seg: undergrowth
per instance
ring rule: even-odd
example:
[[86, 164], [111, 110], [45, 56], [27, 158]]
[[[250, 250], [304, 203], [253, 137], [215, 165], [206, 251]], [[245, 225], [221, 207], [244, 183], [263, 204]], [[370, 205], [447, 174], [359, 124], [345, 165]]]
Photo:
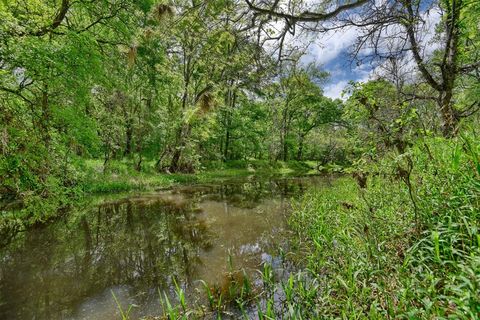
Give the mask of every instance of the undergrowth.
[[302, 318], [314, 318], [383, 319], [387, 318], [430, 319], [452, 318], [459, 319], [477, 319], [480, 315], [480, 234], [480, 146], [478, 137], [473, 134], [450, 140], [436, 138], [414, 146], [408, 153], [400, 155], [392, 154], [383, 157], [379, 162], [359, 165], [361, 175], [355, 174], [355, 178], [342, 178], [331, 188], [312, 191], [299, 202], [290, 221], [299, 238], [297, 245], [306, 252], [307, 277], [317, 280], [321, 284], [315, 294], [308, 299], [298, 299]]

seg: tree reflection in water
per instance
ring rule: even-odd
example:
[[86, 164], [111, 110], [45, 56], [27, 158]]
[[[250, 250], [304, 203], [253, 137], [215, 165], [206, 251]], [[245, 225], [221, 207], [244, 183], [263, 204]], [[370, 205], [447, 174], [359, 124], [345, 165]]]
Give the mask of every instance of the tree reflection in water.
[[232, 253], [236, 266], [253, 269], [259, 266], [267, 251], [272, 251], [281, 240], [288, 204], [285, 200], [294, 194], [302, 193], [306, 184], [311, 184], [313, 179], [267, 180], [205, 186], [180, 187], [172, 191], [108, 202], [80, 213], [74, 213], [52, 224], [26, 232], [22, 237], [2, 250], [0, 265], [0, 319], [45, 319], [72, 318], [111, 319], [117, 312], [111, 290], [124, 305], [134, 303], [140, 307], [134, 309], [136, 315], [160, 313], [158, 290], [164, 291], [173, 296], [173, 278], [191, 295], [195, 295], [196, 280], [203, 279], [209, 282], [219, 281], [226, 268], [227, 254]]

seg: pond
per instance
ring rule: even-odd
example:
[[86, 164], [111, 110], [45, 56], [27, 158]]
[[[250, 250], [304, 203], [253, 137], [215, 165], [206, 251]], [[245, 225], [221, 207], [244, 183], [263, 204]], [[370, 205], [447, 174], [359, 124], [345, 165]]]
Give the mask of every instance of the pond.
[[329, 178], [321, 177], [270, 179], [259, 180], [251, 178], [208, 185], [179, 186], [169, 190], [126, 196], [119, 199], [103, 199], [77, 210], [48, 225], [30, 230], [0, 251], [0, 319], [115, 319], [120, 315], [114, 296], [125, 309], [134, 304], [131, 313], [133, 319], [162, 313], [158, 292], [164, 292], [174, 300], [176, 283], [185, 291], [189, 299], [200, 300], [200, 278], [209, 284], [221, 285], [230, 263], [236, 268], [245, 270], [253, 279], [265, 261], [281, 268], [279, 249], [288, 239], [286, 220], [290, 210], [290, 198], [303, 194], [309, 187], [329, 184]]

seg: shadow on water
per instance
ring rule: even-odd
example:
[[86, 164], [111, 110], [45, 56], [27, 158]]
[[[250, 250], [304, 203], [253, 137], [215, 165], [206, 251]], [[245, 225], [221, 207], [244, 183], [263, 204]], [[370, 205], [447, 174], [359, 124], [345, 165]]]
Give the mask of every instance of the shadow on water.
[[43, 227], [27, 231], [7, 247], [3, 248], [0, 257], [0, 319], [112, 319], [119, 315], [112, 293], [123, 306], [136, 305], [131, 314], [133, 318], [161, 313], [158, 290], [174, 296], [174, 278], [192, 299], [200, 300], [197, 280], [201, 279], [209, 283], [218, 283], [227, 270], [227, 257], [231, 255], [234, 265], [251, 273], [260, 268], [262, 262], [275, 260], [275, 252], [287, 239], [285, 229], [290, 197], [301, 194], [312, 185], [328, 183], [326, 177], [315, 177], [257, 181], [248, 180], [209, 185], [184, 186], [154, 194], [142, 194], [93, 206], [81, 212], [73, 212], [58, 221]]

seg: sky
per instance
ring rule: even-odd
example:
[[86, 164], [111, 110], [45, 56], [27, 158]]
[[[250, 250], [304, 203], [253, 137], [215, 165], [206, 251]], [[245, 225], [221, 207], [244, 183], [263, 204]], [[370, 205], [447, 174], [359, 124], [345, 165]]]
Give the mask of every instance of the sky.
[[[331, 98], [342, 98], [342, 91], [350, 81], [367, 81], [373, 69], [371, 65], [364, 64], [357, 66], [355, 62], [350, 58], [348, 50], [352, 47], [357, 39], [360, 32], [357, 28], [350, 27], [319, 34], [312, 43], [313, 33], [301, 33], [297, 36], [290, 36], [288, 33], [285, 41], [289, 46], [303, 49], [308, 46], [307, 51], [300, 61], [305, 65], [312, 62], [321, 66], [322, 70], [329, 72], [330, 76], [328, 81], [323, 87], [325, 95]], [[280, 32], [284, 27], [283, 21], [271, 21], [269, 25], [271, 28]], [[267, 51], [277, 49], [277, 43], [273, 42], [266, 42], [264, 45]], [[275, 51], [274, 55], [278, 53]]]
[[310, 47], [308, 53], [305, 58], [306, 61], [312, 61], [314, 60], [330, 73], [330, 78], [324, 88], [324, 94], [331, 98], [340, 98], [343, 90], [349, 81], [367, 81], [372, 70], [372, 66], [366, 64], [358, 65], [350, 58], [348, 50], [354, 45], [358, 35], [358, 30], [355, 28], [349, 28], [344, 30], [334, 32], [330, 32], [317, 39]]
[[[367, 63], [358, 65], [353, 61], [349, 55], [349, 49], [354, 45], [359, 33], [359, 29], [351, 27], [333, 32], [329, 32], [316, 39], [314, 43], [310, 45], [308, 53], [302, 60], [307, 63], [315, 60], [323, 69], [329, 72], [330, 76], [329, 80], [324, 87], [324, 94], [331, 98], [347, 98], [341, 93], [350, 81], [365, 82], [371, 78], [375, 70], [374, 66]], [[437, 10], [423, 11], [423, 17], [426, 22], [424, 26], [426, 32], [422, 35], [424, 43], [430, 44], [426, 46], [425, 56], [431, 54], [438, 46], [433, 39], [434, 35], [435, 25], [440, 21], [440, 14]], [[407, 63], [406, 68], [412, 70], [416, 67], [413, 58], [406, 56]]]

